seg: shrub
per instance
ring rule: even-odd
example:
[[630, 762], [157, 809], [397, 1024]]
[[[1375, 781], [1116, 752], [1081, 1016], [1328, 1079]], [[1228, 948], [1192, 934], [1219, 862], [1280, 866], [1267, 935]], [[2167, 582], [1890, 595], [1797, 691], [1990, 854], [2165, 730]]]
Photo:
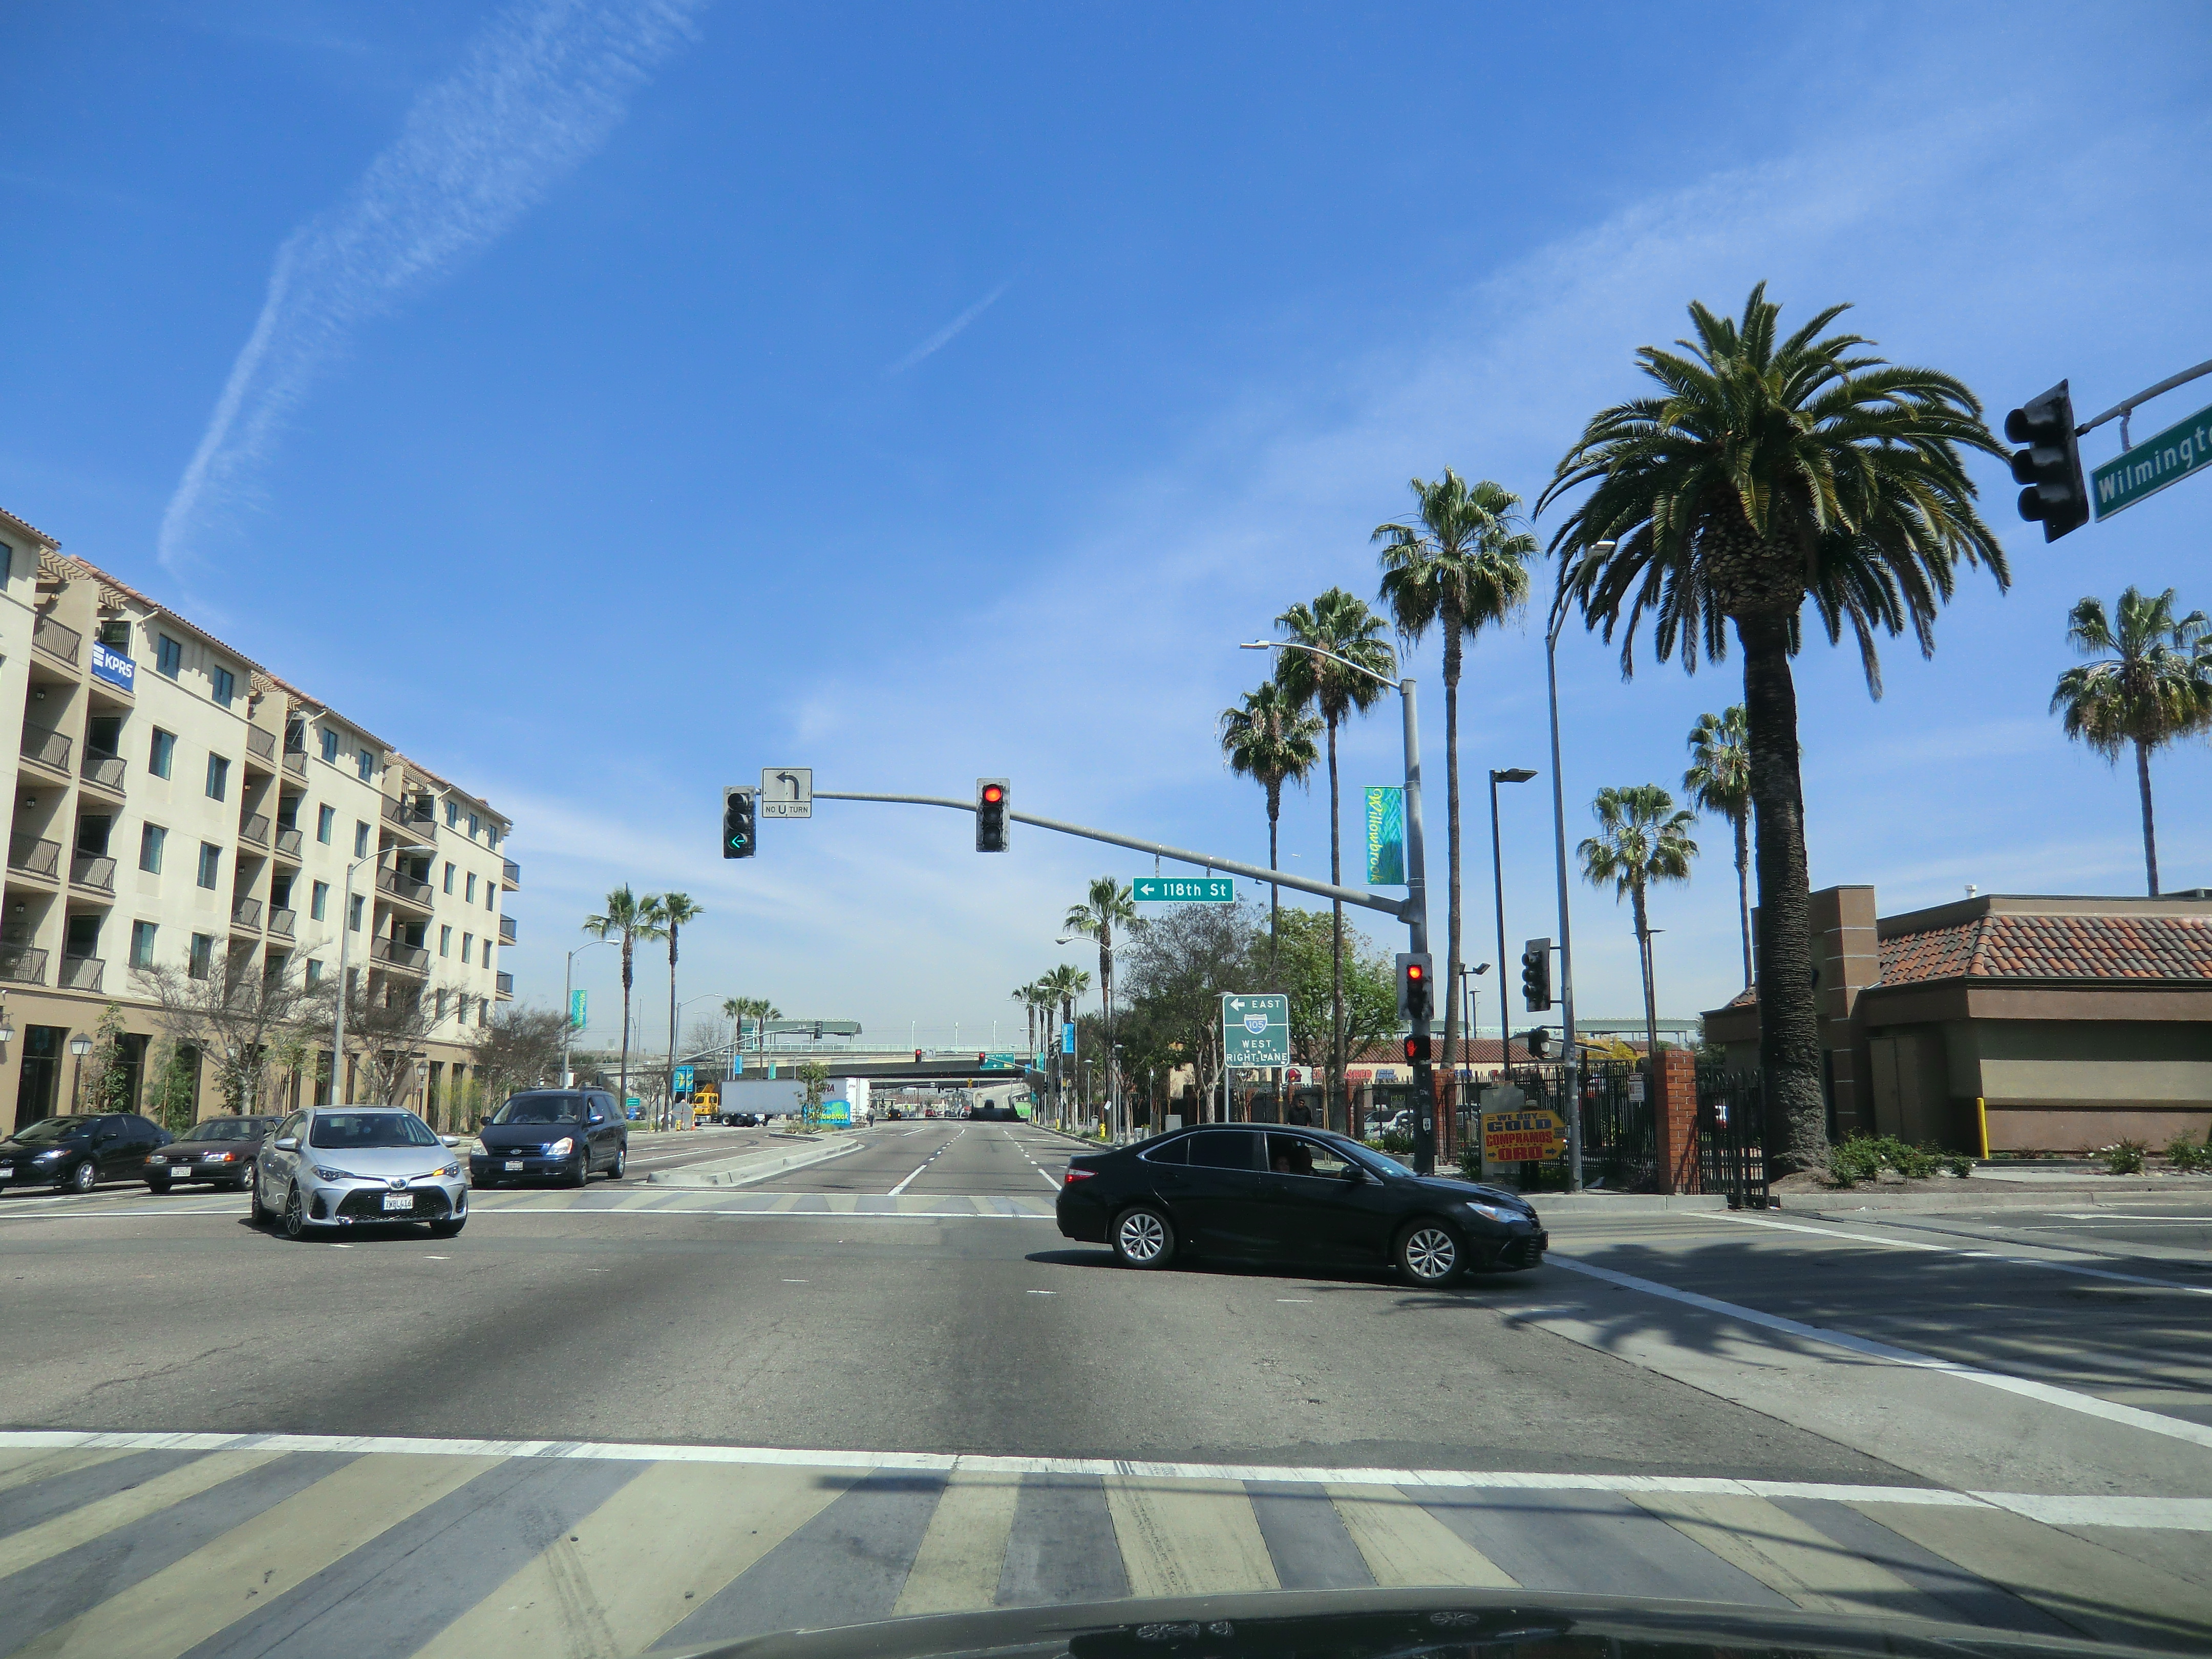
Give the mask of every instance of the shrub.
[[2212, 1167], [2212, 1146], [2192, 1139], [2185, 1133], [2175, 1136], [2166, 1148], [2165, 1155], [2172, 1170], [2178, 1173], [2193, 1173]]
[[1378, 1148], [1386, 1154], [1394, 1156], [1410, 1157], [1414, 1150], [1413, 1139], [1410, 1134], [1393, 1131], [1383, 1133]]
[[1946, 1154], [1942, 1158], [1942, 1167], [1952, 1176], [1962, 1178], [1971, 1176], [1973, 1170], [1973, 1159], [1963, 1154]]
[[1878, 1143], [1873, 1138], [1856, 1133], [1845, 1141], [1831, 1148], [1829, 1160], [1830, 1176], [1839, 1185], [1849, 1188], [1876, 1179], [1882, 1162]]
[[1936, 1148], [1914, 1146], [1893, 1137], [1882, 1137], [1879, 1142], [1883, 1160], [1906, 1179], [1911, 1180], [1932, 1178], [1942, 1165], [1942, 1155]]
[[2100, 1150], [2099, 1156], [2104, 1159], [2107, 1173], [2115, 1176], [2143, 1174], [2146, 1165], [2146, 1148], [2142, 1143], [2130, 1139], [2123, 1139]]
[[1458, 1152], [1457, 1162], [1462, 1178], [1470, 1182], [1480, 1182], [1482, 1178], [1482, 1162], [1480, 1146], [1474, 1144], [1463, 1144]]

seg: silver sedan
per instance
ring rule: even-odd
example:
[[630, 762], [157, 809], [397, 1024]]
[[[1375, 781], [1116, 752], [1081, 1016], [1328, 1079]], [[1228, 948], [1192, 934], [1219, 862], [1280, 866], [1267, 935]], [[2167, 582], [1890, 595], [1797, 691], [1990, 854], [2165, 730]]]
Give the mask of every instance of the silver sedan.
[[469, 1188], [457, 1138], [441, 1138], [418, 1116], [402, 1107], [320, 1106], [295, 1112], [279, 1122], [263, 1146], [250, 1188], [252, 1218], [258, 1224], [275, 1221], [295, 1240], [316, 1229], [398, 1222], [424, 1223], [441, 1238], [459, 1234], [465, 1222]]

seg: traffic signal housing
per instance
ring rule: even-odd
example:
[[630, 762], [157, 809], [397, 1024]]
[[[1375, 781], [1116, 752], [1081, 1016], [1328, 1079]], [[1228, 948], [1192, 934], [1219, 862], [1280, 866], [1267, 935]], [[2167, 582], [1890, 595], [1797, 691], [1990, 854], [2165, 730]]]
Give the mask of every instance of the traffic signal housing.
[[1521, 960], [1524, 1006], [1527, 1012], [1546, 1012], [1553, 1006], [1551, 975], [1551, 942], [1547, 937], [1526, 941]]
[[732, 787], [724, 788], [722, 856], [726, 859], [751, 858], [757, 854], [756, 790], [749, 787]]
[[976, 804], [975, 848], [978, 852], [1001, 853], [1006, 850], [1008, 827], [1008, 781], [1003, 778], [986, 778], [976, 780]]
[[1408, 1064], [1416, 1064], [1431, 1060], [1433, 1053], [1432, 1038], [1424, 1036], [1409, 1036], [1404, 1039], [1403, 1045], [1405, 1058]]
[[2046, 542], [2054, 541], [2087, 522], [2090, 516], [2089, 499], [2080, 459], [2068, 381], [2062, 380], [2057, 386], [2007, 415], [2003, 428], [2009, 441], [2027, 446], [2010, 454], [2010, 467], [2015, 481], [2025, 486], [2017, 501], [2021, 518], [2042, 524]]
[[1432, 987], [1432, 958], [1428, 952], [1402, 952], [1396, 955], [1397, 1010], [1400, 1018], [1410, 1020], [1430, 1018], [1434, 1007]]
[[1533, 1028], [1527, 1033], [1524, 1040], [1528, 1052], [1532, 1059], [1542, 1059], [1549, 1056], [1551, 1045], [1551, 1032], [1547, 1027]]

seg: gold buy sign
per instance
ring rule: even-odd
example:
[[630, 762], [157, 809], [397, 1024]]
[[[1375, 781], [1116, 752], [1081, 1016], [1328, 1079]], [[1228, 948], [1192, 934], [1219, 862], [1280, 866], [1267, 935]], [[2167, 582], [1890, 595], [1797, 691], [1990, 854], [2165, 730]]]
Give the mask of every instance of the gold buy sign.
[[1484, 1154], [1488, 1161], [1510, 1163], [1548, 1160], [1564, 1153], [1564, 1127], [1559, 1115], [1548, 1109], [1536, 1109], [1485, 1114], [1483, 1119]]

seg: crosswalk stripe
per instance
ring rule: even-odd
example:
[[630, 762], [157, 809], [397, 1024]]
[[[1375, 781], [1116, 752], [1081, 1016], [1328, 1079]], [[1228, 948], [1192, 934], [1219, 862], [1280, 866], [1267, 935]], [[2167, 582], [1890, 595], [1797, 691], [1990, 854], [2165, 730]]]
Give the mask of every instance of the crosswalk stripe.
[[496, 1457], [458, 1457], [432, 1461], [387, 1458], [359, 1458], [17, 1651], [27, 1659], [173, 1659], [498, 1463]]
[[1378, 1586], [1441, 1586], [1506, 1589], [1518, 1588], [1516, 1581], [1395, 1486], [1331, 1484], [1324, 1488]]
[[113, 1449], [67, 1451], [28, 1450], [0, 1454], [0, 1492], [42, 1481], [130, 1455], [128, 1449]]
[[1021, 1486], [1020, 1476], [955, 1474], [950, 1479], [930, 1521], [895, 1608], [896, 1615], [964, 1611], [992, 1607], [1003, 1574]]
[[1809, 1611], [1857, 1613], [1877, 1612], [1942, 1620], [1949, 1610], [1904, 1580], [1855, 1554], [1808, 1523], [1763, 1498], [1699, 1494], [1631, 1493], [1632, 1500], [1677, 1528], [1710, 1552]]
[[283, 1454], [274, 1451], [237, 1453], [215, 1452], [0, 1540], [0, 1577], [16, 1573], [274, 1461]]
[[793, 1468], [737, 1469], [711, 1465], [660, 1463], [650, 1466], [416, 1653], [413, 1659], [472, 1659], [487, 1653], [532, 1653], [566, 1659], [640, 1654], [846, 1492], [857, 1473]]
[[1249, 1497], [1240, 1481], [1228, 1480], [1156, 1480], [1113, 1475], [1103, 1482], [1107, 1501], [1132, 1595], [1145, 1596], [1210, 1594], [1277, 1589], [1280, 1586]]

